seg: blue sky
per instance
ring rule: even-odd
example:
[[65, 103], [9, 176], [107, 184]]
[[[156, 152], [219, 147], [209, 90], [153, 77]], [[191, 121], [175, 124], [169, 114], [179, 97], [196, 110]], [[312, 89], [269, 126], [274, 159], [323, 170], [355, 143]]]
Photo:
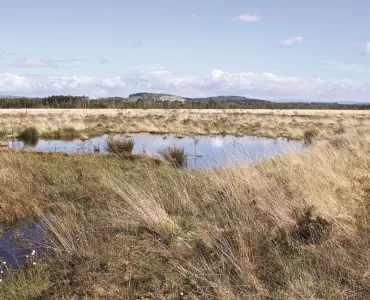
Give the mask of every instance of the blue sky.
[[93, 97], [112, 96], [126, 96], [130, 93], [146, 91], [172, 93], [185, 96], [239, 95], [279, 100], [300, 99], [314, 101], [370, 101], [370, 0], [329, 0], [297, 1], [197, 0], [177, 1], [171, 0], [100, 1], [0, 0], [0, 94], [24, 95], [83, 94]]

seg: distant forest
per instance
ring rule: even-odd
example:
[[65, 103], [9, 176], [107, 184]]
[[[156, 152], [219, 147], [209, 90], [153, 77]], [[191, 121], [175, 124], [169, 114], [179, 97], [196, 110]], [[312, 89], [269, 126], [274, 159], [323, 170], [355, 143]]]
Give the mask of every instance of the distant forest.
[[173, 108], [196, 109], [233, 109], [237, 108], [260, 109], [328, 109], [351, 110], [370, 110], [370, 104], [349, 104], [327, 103], [287, 102], [282, 103], [232, 96], [213, 97], [205, 98], [195, 98], [197, 99], [186, 98], [186, 101], [156, 101], [149, 98], [137, 99], [118, 97], [101, 98], [97, 99], [91, 99], [85, 96], [52, 96], [43, 98], [28, 98], [24, 97], [10, 98], [0, 98], [0, 108], [36, 108], [55, 109], [59, 108], [78, 109], [108, 109], [106, 108], [121, 109], [129, 108], [136, 109], [153, 109], [158, 108], [169, 109]]

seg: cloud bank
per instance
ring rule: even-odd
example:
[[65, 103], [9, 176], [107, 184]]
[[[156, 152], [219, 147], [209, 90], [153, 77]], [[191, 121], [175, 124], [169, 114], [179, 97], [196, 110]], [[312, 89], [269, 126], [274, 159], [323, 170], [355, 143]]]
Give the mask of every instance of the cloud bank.
[[121, 76], [105, 77], [77, 76], [44, 76], [20, 75], [9, 73], [0, 74], [0, 94], [32, 96], [45, 96], [55, 94], [87, 95], [91, 97], [118, 96], [126, 96], [131, 93], [138, 92], [154, 92], [171, 93], [188, 97], [199, 97], [217, 95], [236, 95], [275, 100], [295, 100], [299, 99], [310, 101], [339, 101], [370, 102], [370, 82], [361, 82], [349, 80], [325, 80], [318, 78], [292, 77], [278, 75], [270, 73], [228, 72], [220, 70], [214, 70], [207, 73], [180, 73], [165, 71], [135, 71]]

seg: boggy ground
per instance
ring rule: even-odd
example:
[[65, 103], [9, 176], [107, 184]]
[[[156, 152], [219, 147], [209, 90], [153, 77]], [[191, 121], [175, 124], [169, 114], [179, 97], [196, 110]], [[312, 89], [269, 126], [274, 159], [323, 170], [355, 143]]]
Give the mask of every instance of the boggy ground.
[[257, 110], [239, 109], [231, 110], [211, 109], [207, 110], [155, 109], [75, 109], [0, 109], [0, 137], [5, 138], [11, 134], [15, 135], [23, 129], [30, 126], [36, 126], [45, 138], [68, 138], [85, 137], [106, 132], [128, 132], [132, 133], [143, 132], [188, 135], [229, 134], [234, 135], [248, 135], [268, 137], [285, 137], [295, 139], [301, 139], [307, 130], [319, 130], [321, 138], [327, 138], [344, 131], [356, 132], [358, 129], [369, 128], [370, 124], [370, 111], [302, 110]]
[[127, 160], [118, 157], [49, 155], [8, 152], [0, 153], [0, 220], [8, 223], [38, 215], [45, 230], [45, 245], [50, 251], [48, 257], [38, 259], [36, 266], [24, 267], [19, 274], [6, 275], [0, 285], [0, 299], [332, 299], [370, 299], [370, 130], [359, 129], [353, 134], [345, 133], [330, 138], [327, 145], [311, 143], [307, 152], [280, 157], [252, 166], [242, 166], [221, 170], [194, 172], [181, 171], [161, 164]]

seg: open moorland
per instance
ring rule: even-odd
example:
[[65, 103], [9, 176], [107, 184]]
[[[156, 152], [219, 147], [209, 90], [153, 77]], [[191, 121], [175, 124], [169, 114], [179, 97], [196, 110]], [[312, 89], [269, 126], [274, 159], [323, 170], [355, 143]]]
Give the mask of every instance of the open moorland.
[[23, 241], [21, 232], [18, 241], [31, 252], [20, 269], [13, 269], [4, 263], [1, 267], [0, 299], [259, 299], [263, 300], [282, 299], [370, 299], [370, 114], [362, 111], [224, 110], [11, 110], [0, 110], [0, 124], [3, 140], [16, 135], [27, 127], [35, 126], [41, 135], [62, 137], [64, 130], [79, 135], [94, 135], [106, 132], [142, 132], [193, 135], [230, 134], [305, 139], [307, 151], [278, 156], [253, 165], [240, 164], [222, 169], [191, 171], [182, 168], [169, 159], [123, 153], [119, 150], [133, 145], [112, 145], [112, 155], [73, 155], [11, 151], [0, 151], [0, 220], [4, 233], [9, 228], [19, 228], [20, 224], [36, 224], [41, 230], [39, 238]]
[[30, 126], [35, 126], [46, 137], [54, 136], [58, 131], [62, 135], [65, 128], [74, 129], [76, 135], [78, 131], [81, 136], [98, 135], [105, 132], [132, 133], [145, 132], [184, 135], [207, 135], [218, 134], [247, 135], [269, 137], [284, 137], [292, 139], [302, 139], [306, 130], [318, 130], [321, 138], [327, 138], [344, 131], [354, 132], [359, 129], [370, 128], [370, 111], [358, 110], [292, 110], [238, 109], [233, 110], [209, 109], [27, 109], [0, 109], [0, 132], [2, 136], [16, 134], [23, 129]]

